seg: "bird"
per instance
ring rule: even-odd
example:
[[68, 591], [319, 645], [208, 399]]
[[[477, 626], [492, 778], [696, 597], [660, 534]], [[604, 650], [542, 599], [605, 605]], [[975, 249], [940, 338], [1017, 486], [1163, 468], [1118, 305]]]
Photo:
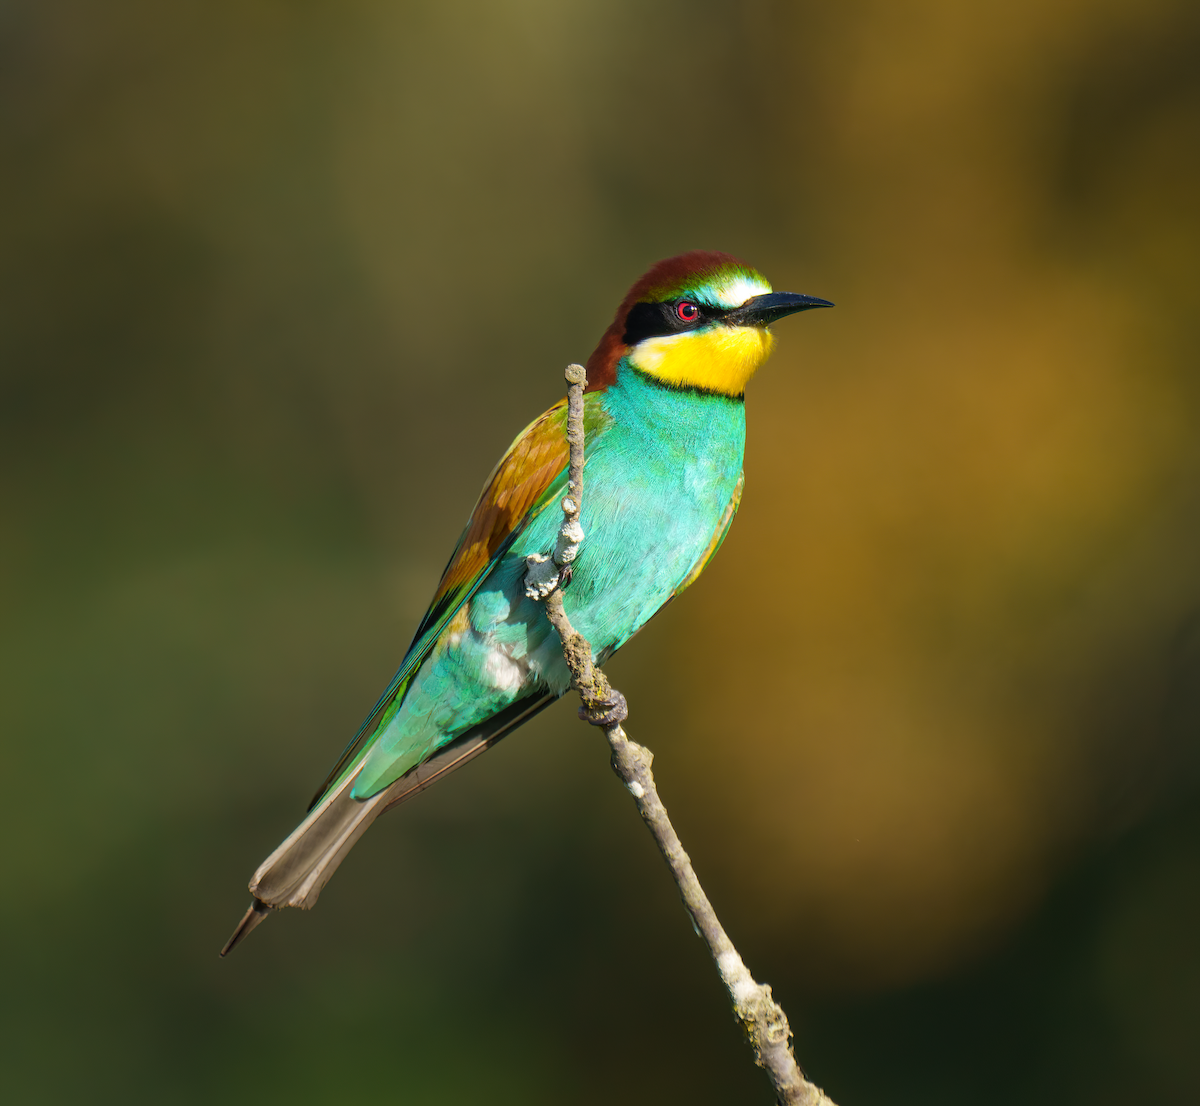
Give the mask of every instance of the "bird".
[[[773, 349], [772, 324], [793, 313], [835, 305], [815, 296], [775, 291], [759, 272], [726, 252], [695, 250], [655, 263], [629, 290], [585, 366], [584, 421], [587, 481], [580, 521], [587, 536], [573, 564], [562, 602], [573, 625], [592, 645], [595, 663], [602, 664], [658, 612], [693, 583], [722, 545], [742, 497], [746, 385]], [[251, 906], [220, 953], [224, 957], [272, 912], [287, 907], [311, 908], [340, 862], [378, 816], [476, 757], [566, 693], [570, 682], [557, 633], [523, 586], [527, 556], [551, 551], [563, 515], [555, 510], [568, 486], [565, 399], [531, 422], [499, 460], [484, 488], [395, 675], [318, 790], [303, 821], [253, 873]]]

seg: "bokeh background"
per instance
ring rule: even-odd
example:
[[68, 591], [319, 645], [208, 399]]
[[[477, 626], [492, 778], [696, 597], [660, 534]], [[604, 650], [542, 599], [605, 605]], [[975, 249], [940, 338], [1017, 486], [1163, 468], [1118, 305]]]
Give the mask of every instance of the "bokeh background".
[[8, 1102], [768, 1103], [713, 973], [598, 738], [564, 704], [371, 831], [311, 913], [275, 919], [225, 963], [215, 954], [248, 902], [245, 879], [285, 833], [397, 663], [486, 473], [517, 430], [562, 394], [561, 366], [587, 356], [628, 284], [655, 259], [698, 246], [743, 255], [781, 288], [831, 297], [839, 308], [783, 321], [775, 357], [750, 387], [746, 495], [733, 533], [705, 578], [610, 665], [632, 705], [630, 732], [654, 748], [662, 793], [732, 936], [793, 1017], [801, 1063], [840, 1104], [1196, 1103], [1200, 1086], [1200, 9], [1189, 0], [576, 2], [8, 0], [0, 8], [0, 312], [4, 838], [0, 1085]]

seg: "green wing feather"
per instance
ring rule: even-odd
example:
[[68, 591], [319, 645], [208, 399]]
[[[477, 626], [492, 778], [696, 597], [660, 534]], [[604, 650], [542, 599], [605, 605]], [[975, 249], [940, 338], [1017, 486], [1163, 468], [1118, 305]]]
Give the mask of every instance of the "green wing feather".
[[[566, 403], [565, 398], [532, 422], [514, 441], [490, 476], [447, 565], [434, 596], [399, 669], [315, 795], [309, 809], [313, 809], [354, 764], [400, 708], [411, 679], [447, 625], [478, 588], [527, 523], [558, 497], [564, 484], [569, 453], [565, 435]], [[603, 430], [608, 421], [599, 405], [600, 394], [590, 394], [585, 401], [585, 432], [590, 435]]]

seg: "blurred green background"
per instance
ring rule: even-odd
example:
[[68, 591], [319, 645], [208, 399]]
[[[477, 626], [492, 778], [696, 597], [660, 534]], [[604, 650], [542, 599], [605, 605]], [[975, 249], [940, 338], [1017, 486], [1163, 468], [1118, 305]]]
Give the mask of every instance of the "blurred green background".
[[704, 580], [610, 665], [632, 705], [630, 733], [655, 749], [660, 788], [730, 933], [791, 1014], [803, 1066], [840, 1104], [1196, 1103], [1200, 1090], [1200, 8], [1188, 0], [817, 2], [374, 2], [9, 0], [1, 5], [0, 494], [5, 820], [0, 1088], [9, 1102], [769, 1103], [650, 839], [608, 767], [604, 743], [563, 704], [368, 834], [310, 916], [289, 911], [222, 963], [215, 954], [248, 902], [245, 879], [286, 832], [397, 664], [486, 473], [516, 432], [562, 393], [561, 366], [588, 355], [628, 284], [655, 259], [698, 246], [742, 255], [780, 288], [831, 297], [839, 308], [780, 323], [776, 356], [750, 387], [746, 498], [731, 536]]

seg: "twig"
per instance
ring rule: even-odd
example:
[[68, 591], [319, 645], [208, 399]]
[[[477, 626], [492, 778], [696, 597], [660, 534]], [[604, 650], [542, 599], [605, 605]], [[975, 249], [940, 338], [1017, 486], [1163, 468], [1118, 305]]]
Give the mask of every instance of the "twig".
[[624, 697], [612, 688], [601, 669], [593, 663], [590, 643], [573, 628], [565, 612], [559, 582], [569, 580], [570, 568], [584, 535], [578, 521], [582, 504], [584, 452], [583, 391], [587, 379], [581, 365], [567, 367], [568, 399], [567, 437], [570, 449], [568, 492], [562, 503], [564, 519], [553, 557], [535, 556], [528, 558], [527, 591], [531, 597], [545, 599], [547, 617], [559, 634], [573, 689], [582, 697], [581, 718], [603, 728], [612, 752], [612, 767], [631, 794], [673, 876], [696, 929], [707, 944], [732, 1001], [734, 1012], [753, 1050], [755, 1061], [771, 1078], [779, 1106], [835, 1106], [820, 1089], [805, 1079], [796, 1063], [790, 1042], [791, 1032], [784, 1010], [773, 1000], [770, 987], [755, 981], [720, 923], [659, 798], [651, 770], [652, 752], [630, 740], [620, 724], [628, 714]]

